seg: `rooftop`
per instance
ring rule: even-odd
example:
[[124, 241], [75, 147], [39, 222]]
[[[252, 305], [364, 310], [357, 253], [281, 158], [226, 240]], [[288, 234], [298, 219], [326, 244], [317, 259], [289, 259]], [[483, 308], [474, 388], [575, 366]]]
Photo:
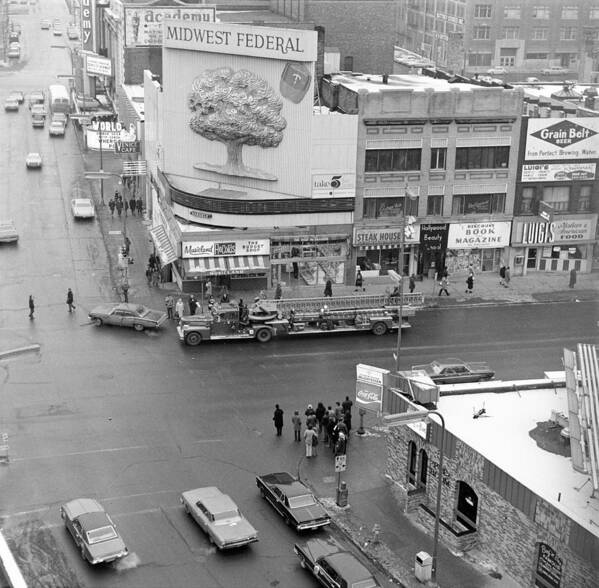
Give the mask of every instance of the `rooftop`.
[[[571, 459], [541, 449], [529, 434], [539, 423], [550, 420], [552, 410], [568, 415], [567, 395], [565, 389], [547, 390], [526, 390], [499, 394], [487, 393], [458, 396], [443, 396], [437, 406], [445, 419], [447, 429], [491, 462], [593, 534], [599, 537], [599, 497], [592, 498], [592, 485], [587, 474], [579, 473], [572, 468]], [[472, 415], [484, 407], [487, 413], [476, 419]]]

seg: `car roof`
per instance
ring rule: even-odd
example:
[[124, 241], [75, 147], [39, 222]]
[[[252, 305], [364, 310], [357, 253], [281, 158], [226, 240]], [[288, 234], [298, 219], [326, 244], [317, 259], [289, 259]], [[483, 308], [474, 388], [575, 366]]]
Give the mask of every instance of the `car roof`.
[[86, 532], [103, 527], [107, 525], [112, 525], [112, 523], [108, 517], [107, 513], [100, 511], [95, 511], [97, 512], [85, 513], [79, 516], [78, 519], [81, 525], [82, 529]]
[[27, 158], [34, 157], [42, 158], [41, 157], [41, 155], [39, 153], [35, 152], [30, 152], [29, 154], [28, 152]]
[[92, 205], [92, 203], [91, 199], [87, 198], [75, 198], [77, 199], [72, 199], [72, 203], [76, 205]]
[[331, 555], [326, 558], [333, 568], [337, 570], [340, 574], [347, 582], [348, 586], [350, 586], [357, 582], [372, 578], [372, 573], [354, 556], [351, 553], [342, 551]]

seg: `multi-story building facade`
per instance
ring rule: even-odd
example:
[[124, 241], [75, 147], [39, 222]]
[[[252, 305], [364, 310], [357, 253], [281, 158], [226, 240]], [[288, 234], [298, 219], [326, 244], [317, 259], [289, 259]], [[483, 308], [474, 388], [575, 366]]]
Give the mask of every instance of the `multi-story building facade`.
[[581, 80], [590, 80], [593, 68], [593, 49], [599, 37], [599, 3], [595, 0], [540, 0], [535, 2], [520, 0], [411, 0], [400, 4], [400, 14], [398, 18], [397, 45], [434, 60], [437, 66], [471, 74], [486, 72], [489, 68], [501, 66], [516, 74], [538, 72], [551, 66], [559, 66]]

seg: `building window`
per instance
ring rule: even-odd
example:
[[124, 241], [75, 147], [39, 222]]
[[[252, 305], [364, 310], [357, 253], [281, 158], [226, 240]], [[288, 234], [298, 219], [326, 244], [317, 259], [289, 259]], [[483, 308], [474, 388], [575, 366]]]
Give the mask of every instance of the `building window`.
[[474, 8], [474, 18], [491, 18], [492, 14], [492, 6], [489, 4], [477, 4]]
[[576, 40], [577, 36], [577, 31], [576, 27], [561, 27], [560, 30], [560, 40]]
[[500, 66], [509, 67], [513, 67], [515, 64], [515, 56], [505, 56], [501, 55], [499, 60], [499, 64]]
[[443, 195], [433, 195], [427, 197], [427, 216], [442, 216], [443, 212]]
[[536, 27], [532, 29], [532, 40], [547, 40], [548, 38], [548, 28], [538, 28]]
[[546, 53], [526, 53], [525, 59], [530, 60], [547, 60], [548, 58], [548, 54]]
[[578, 20], [578, 6], [563, 6], [561, 10], [561, 19], [564, 20], [568, 19], [571, 20]]
[[412, 171], [420, 170], [421, 164], [421, 149], [379, 149], [375, 150], [366, 150], [365, 171], [368, 172]]
[[428, 457], [427, 452], [422, 448], [419, 453], [419, 487], [426, 487], [427, 482], [428, 466]]
[[505, 194], [501, 193], [495, 194], [479, 194], [453, 195], [452, 215], [458, 215], [481, 214], [504, 213], [505, 209]]
[[520, 20], [521, 16], [521, 10], [519, 6], [507, 6], [505, 7], [504, 8], [504, 18], [507, 19], [515, 19]]
[[353, 71], [354, 64], [354, 60], [353, 56], [345, 56], [344, 59], [344, 70], [347, 71]]
[[485, 40], [490, 39], [490, 30], [491, 30], [489, 26], [484, 25], [482, 26], [475, 26], [473, 30], [473, 39], [481, 40]]
[[533, 187], [523, 188], [520, 204], [520, 208], [519, 212], [523, 214], [533, 214], [533, 207], [535, 191]]
[[592, 186], [588, 185], [580, 187], [580, 193], [578, 201], [578, 212], [586, 212], [590, 211], [590, 205], [592, 190]]
[[417, 462], [417, 449], [415, 443], [411, 440], [408, 445], [408, 481], [412, 486], [416, 486]]
[[506, 39], [518, 39], [519, 37], [519, 27], [504, 27], [503, 30], [503, 38]]
[[455, 169], [483, 169], [504, 168], [508, 167], [510, 147], [505, 146], [493, 146], [489, 147], [460, 147], [456, 149], [456, 160]]
[[532, 18], [537, 19], [550, 19], [550, 8], [547, 6], [533, 6], [532, 11]]
[[593, 20], [595, 19], [599, 19], [599, 7], [593, 7], [589, 9], [589, 19]]
[[431, 170], [446, 170], [446, 160], [447, 148], [442, 148], [431, 148], [431, 159], [430, 166]]
[[[403, 215], [404, 202], [405, 196], [400, 197], [380, 198], [364, 198], [363, 205], [363, 217], [371, 219], [380, 218], [398, 217]], [[418, 198], [408, 198], [406, 205], [406, 214], [416, 216], [418, 209]]]
[[468, 53], [468, 65], [474, 67], [491, 66], [492, 58], [492, 53]]
[[570, 186], [558, 186], [556, 187], [544, 187], [542, 200], [552, 206], [555, 211], [569, 211], [570, 191]]

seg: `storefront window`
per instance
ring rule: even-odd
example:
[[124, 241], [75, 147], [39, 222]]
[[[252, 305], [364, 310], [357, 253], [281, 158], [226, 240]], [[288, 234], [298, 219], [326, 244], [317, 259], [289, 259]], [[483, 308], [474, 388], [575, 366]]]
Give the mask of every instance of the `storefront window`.
[[[397, 217], [402, 216], [405, 197], [386, 198], [365, 198], [364, 203], [363, 218], [376, 218]], [[406, 205], [407, 207], [406, 214], [416, 216], [418, 209], [418, 198], [408, 198]]]
[[590, 203], [592, 190], [592, 186], [581, 186], [580, 191], [578, 202], [578, 212], [586, 212], [590, 210]]
[[[362, 271], [380, 270], [380, 275], [386, 275], [389, 270], [398, 271], [399, 252], [399, 248], [393, 249], [385, 249], [359, 250], [357, 260], [358, 265]], [[404, 252], [404, 258], [402, 271], [404, 275], [409, 275], [409, 266], [411, 254], [411, 246], [406, 246]]]
[[466, 195], [453, 195], [453, 215], [479, 214], [484, 213], [500, 213], [504, 212], [505, 206], [505, 194], [470, 194]]
[[501, 257], [503, 249], [473, 249], [469, 250], [448, 250], [446, 256], [446, 266], [450, 275], [454, 273], [465, 272], [472, 268], [476, 272], [491, 272], [498, 271], [501, 263]]
[[533, 212], [533, 208], [534, 196], [535, 193], [534, 188], [531, 187], [527, 188], [523, 188], [520, 203], [520, 213], [524, 214]]

